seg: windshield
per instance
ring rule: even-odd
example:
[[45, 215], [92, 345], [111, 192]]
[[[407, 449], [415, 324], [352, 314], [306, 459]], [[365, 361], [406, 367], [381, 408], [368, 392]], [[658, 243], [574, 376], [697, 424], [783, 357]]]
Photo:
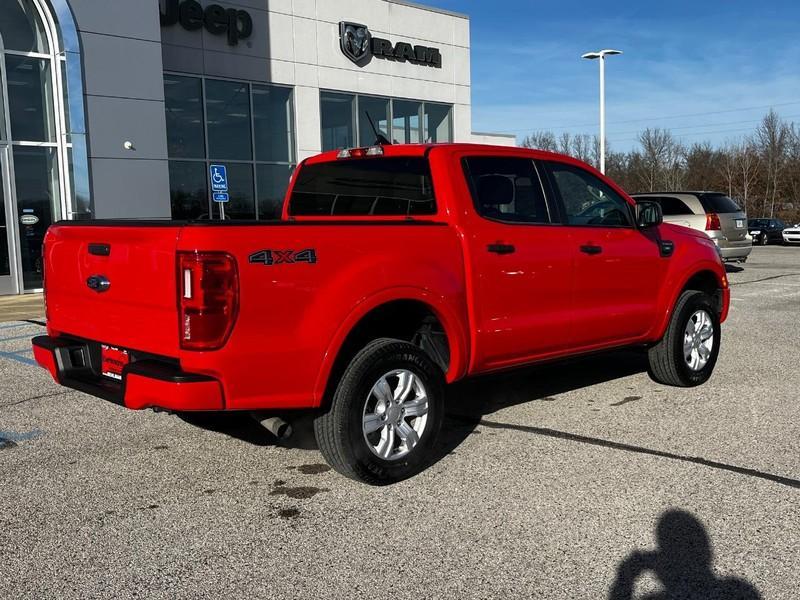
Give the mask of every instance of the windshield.
[[769, 223], [769, 221], [765, 219], [752, 219], [748, 221], [748, 225], [751, 227], [768, 227]]

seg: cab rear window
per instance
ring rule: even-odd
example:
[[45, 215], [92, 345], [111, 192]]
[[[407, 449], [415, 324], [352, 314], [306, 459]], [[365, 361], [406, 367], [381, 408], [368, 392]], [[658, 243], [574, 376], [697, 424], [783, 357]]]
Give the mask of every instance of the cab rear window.
[[379, 158], [351, 159], [307, 165], [301, 168], [290, 198], [289, 215], [296, 216], [406, 216], [435, 214], [436, 208], [428, 160], [421, 157], [377, 157]]
[[700, 194], [699, 197], [701, 203], [707, 214], [708, 213], [730, 213], [741, 212], [741, 208], [731, 199], [723, 194], [712, 194]]

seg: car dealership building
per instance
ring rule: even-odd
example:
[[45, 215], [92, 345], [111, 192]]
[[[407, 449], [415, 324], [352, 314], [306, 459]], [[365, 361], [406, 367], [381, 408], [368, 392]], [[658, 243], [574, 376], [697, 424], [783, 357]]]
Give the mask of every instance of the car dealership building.
[[263, 220], [275, 218], [293, 168], [299, 161], [320, 151], [375, 143], [377, 133], [399, 143], [466, 141], [515, 144], [512, 136], [471, 133], [469, 17], [397, 0], [0, 0], [0, 295], [34, 291], [42, 287], [41, 243], [48, 224], [60, 219], [130, 218], [219, 219], [219, 204], [208, 179], [211, 165], [224, 166], [227, 190], [222, 195], [226, 218]]

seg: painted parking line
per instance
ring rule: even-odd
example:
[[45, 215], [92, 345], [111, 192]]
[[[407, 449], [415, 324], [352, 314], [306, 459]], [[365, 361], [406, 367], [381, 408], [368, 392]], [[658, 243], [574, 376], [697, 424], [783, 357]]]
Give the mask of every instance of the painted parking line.
[[32, 359], [15, 352], [10, 352], [0, 351], [0, 358], [5, 358], [9, 359], [14, 360], [23, 364], [33, 366], [38, 366], [38, 364]]
[[16, 336], [4, 338], [0, 338], [0, 343], [13, 341], [25, 339], [30, 339], [35, 336], [29, 334], [27, 335]]

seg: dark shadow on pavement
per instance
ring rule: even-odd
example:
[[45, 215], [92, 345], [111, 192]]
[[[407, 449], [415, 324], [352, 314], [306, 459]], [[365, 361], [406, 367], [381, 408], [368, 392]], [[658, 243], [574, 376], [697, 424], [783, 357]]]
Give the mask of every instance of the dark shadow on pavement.
[[732, 264], [733, 263], [725, 263], [725, 269], [727, 273], [736, 273], [744, 271], [744, 267]]
[[616, 577], [609, 592], [609, 600], [633, 600], [637, 580], [646, 573], [654, 575], [661, 585], [661, 591], [643, 596], [635, 596], [644, 600], [759, 600], [761, 596], [754, 586], [745, 580], [734, 577], [717, 577], [712, 569], [713, 559], [713, 549], [711, 539], [704, 525], [692, 513], [673, 509], [662, 514], [656, 529], [657, 548], [653, 551], [634, 550], [619, 564]]
[[553, 401], [556, 395], [648, 371], [647, 357], [642, 351], [622, 350], [540, 365], [464, 380], [448, 387], [445, 421], [436, 451], [435, 461], [439, 460], [457, 448], [474, 430], [484, 417], [505, 408], [534, 401]]

